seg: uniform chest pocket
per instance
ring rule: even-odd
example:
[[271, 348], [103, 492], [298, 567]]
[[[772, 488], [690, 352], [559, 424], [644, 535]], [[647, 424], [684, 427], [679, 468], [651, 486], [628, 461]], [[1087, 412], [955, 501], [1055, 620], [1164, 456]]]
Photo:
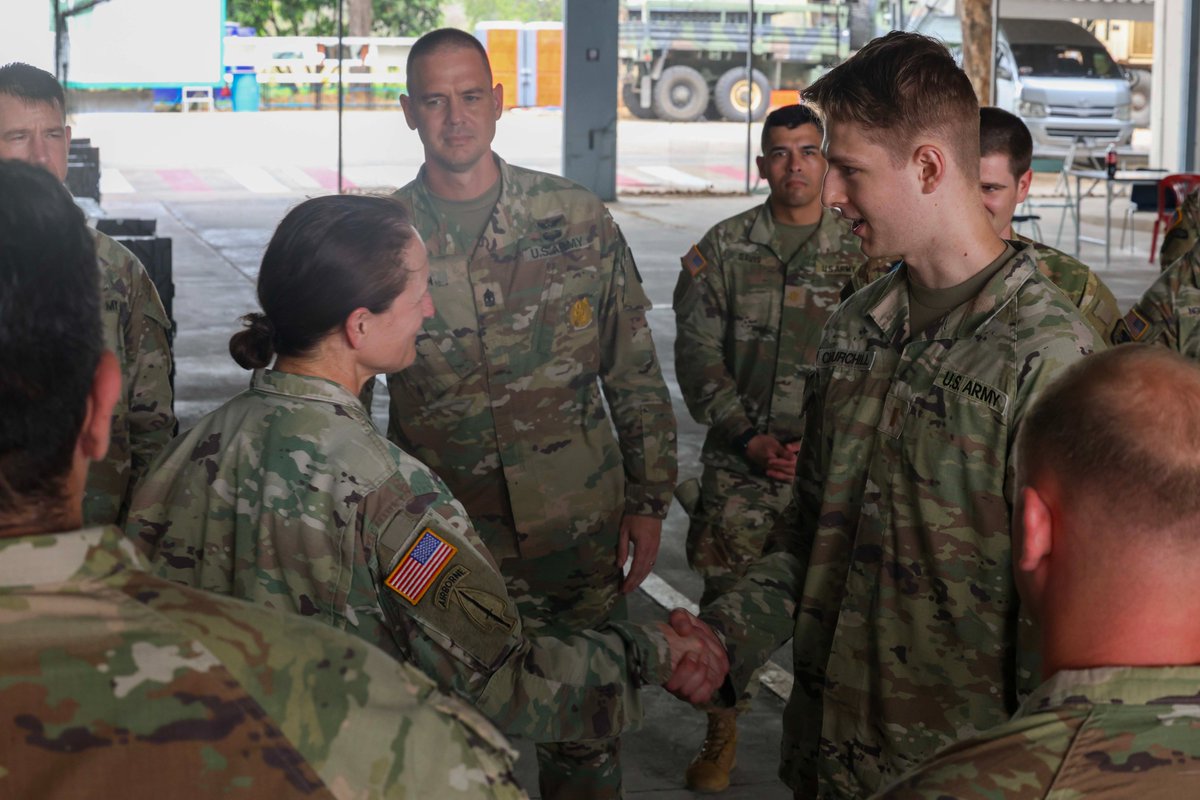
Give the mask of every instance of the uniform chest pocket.
[[1200, 293], [1192, 292], [1185, 292], [1179, 297], [1177, 309], [1178, 331], [1178, 346], [1183, 354], [1192, 358], [1200, 358]]
[[962, 486], [964, 504], [971, 503], [974, 493], [985, 492], [997, 495], [1002, 494], [1005, 479], [1009, 436], [1009, 393], [994, 380], [990, 382], [945, 368], [935, 377], [933, 386], [911, 398], [901, 442], [912, 476], [918, 482], [941, 487], [935, 490], [941, 495], [949, 486]]
[[735, 339], [741, 341], [759, 340], [763, 339], [772, 340], [777, 338], [779, 329], [782, 294], [778, 288], [762, 286], [748, 288], [737, 297], [733, 307], [732, 324]]
[[602, 296], [599, 273], [595, 265], [584, 264], [579, 266], [558, 264], [548, 272], [543, 297], [541, 322], [535, 338], [539, 352], [558, 354], [589, 346], [598, 341], [598, 330], [600, 326], [600, 303]]

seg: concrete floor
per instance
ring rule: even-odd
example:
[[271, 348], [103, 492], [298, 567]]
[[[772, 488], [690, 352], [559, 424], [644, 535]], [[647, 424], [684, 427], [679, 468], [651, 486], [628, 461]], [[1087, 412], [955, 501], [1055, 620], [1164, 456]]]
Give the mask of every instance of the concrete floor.
[[[282, 191], [251, 191], [244, 184], [215, 177], [211, 170], [223, 170], [220, 150], [238, 147], [221, 136], [223, 118], [244, 138], [247, 166], [278, 137], [288, 137], [266, 163], [282, 185], [298, 166], [311, 165], [310, 151], [295, 144], [309, 132], [327, 144], [327, 116], [280, 113], [275, 115], [190, 115], [192, 122], [155, 115], [98, 115], [75, 120], [76, 133], [99, 140], [106, 174], [129, 178], [119, 191], [107, 193], [102, 205], [108, 216], [155, 217], [161, 234], [173, 238], [176, 311], [177, 410], [184, 428], [246, 386], [248, 376], [228, 356], [227, 343], [240, 315], [255, 309], [254, 280], [261, 253], [274, 227], [288, 208], [320, 188], [281, 186]], [[639, 171], [640, 195], [625, 195], [610, 207], [631, 244], [654, 308], [649, 317], [679, 421], [680, 479], [697, 475], [702, 429], [689, 418], [675, 383], [673, 356], [674, 323], [670, 303], [681, 256], [710, 225], [763, 200], [744, 196], [655, 194], [675, 187], [665, 178], [654, 184], [642, 179], [673, 173], [643, 169], [665, 158], [669, 168], [706, 179], [738, 169], [745, 130], [718, 122], [683, 126], [622, 120], [619, 135]], [[703, 716], [656, 688], [645, 691], [646, 722], [625, 740], [626, 788], [632, 797], [681, 798], [693, 796], [682, 788], [682, 772], [703, 736]], [[776, 777], [782, 701], [764, 689], [744, 721], [734, 784], [724, 797], [763, 800], [791, 797]], [[1157, 267], [1146, 263], [1150, 222], [1144, 214], [1136, 220], [1138, 253], [1115, 253], [1109, 267], [1099, 267], [1103, 248], [1085, 244], [1083, 259], [1096, 266], [1125, 311], [1157, 275]], [[676, 505], [668, 518], [655, 575], [694, 603], [701, 587], [684, 562], [686, 520]], [[535, 134], [521, 139], [521, 117], [503, 120], [497, 150], [515, 162], [553, 170], [546, 153], [553, 152], [553, 129], [538, 116], [527, 128]], [[1084, 200], [1084, 235], [1103, 235], [1103, 199]], [[638, 591], [630, 605], [634, 619], [659, 619], [666, 612], [646, 594]], [[415, 170], [411, 140], [405, 138], [404, 157], [384, 166], [403, 181]], [[536, 771], [531, 748], [523, 744], [519, 775], [536, 798]], [[387, 134], [408, 135], [383, 113], [375, 117]], [[365, 122], [353, 129], [385, 140], [386, 136]], [[1055, 220], [1043, 219], [1043, 235], [1052, 241]], [[776, 654], [775, 663], [789, 670], [788, 657]], [[197, 181], [177, 181], [182, 172], [200, 176]], [[1119, 225], [1124, 201], [1118, 200], [1113, 207]]]

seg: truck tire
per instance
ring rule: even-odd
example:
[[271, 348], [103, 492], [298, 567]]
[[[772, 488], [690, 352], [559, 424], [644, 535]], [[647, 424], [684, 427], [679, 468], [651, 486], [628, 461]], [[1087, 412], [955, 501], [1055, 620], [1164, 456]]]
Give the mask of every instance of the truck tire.
[[764, 74], [757, 70], [752, 71], [752, 86], [747, 85], [745, 67], [727, 70], [717, 81], [714, 91], [714, 102], [718, 111], [724, 119], [737, 122], [746, 122], [748, 109], [754, 121], [763, 120], [770, 104], [771, 87], [770, 82]]
[[631, 115], [638, 119], [655, 119], [655, 114], [653, 107], [647, 108], [642, 107], [639, 94], [634, 88], [631, 83], [623, 83], [621, 87], [621, 92], [622, 102]]
[[704, 112], [709, 102], [710, 92], [704, 77], [695, 69], [685, 66], [673, 66], [664, 70], [654, 88], [653, 95], [653, 110], [659, 119], [675, 122], [688, 122], [698, 119]]

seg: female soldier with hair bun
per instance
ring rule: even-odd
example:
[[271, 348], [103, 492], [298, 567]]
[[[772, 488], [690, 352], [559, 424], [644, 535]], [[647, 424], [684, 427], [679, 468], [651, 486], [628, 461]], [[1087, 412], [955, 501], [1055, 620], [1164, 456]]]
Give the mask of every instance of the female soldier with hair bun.
[[426, 250], [397, 201], [375, 196], [325, 196], [302, 203], [284, 218], [266, 250], [257, 282], [261, 313], [249, 314], [229, 345], [236, 362], [254, 371], [250, 388], [210, 414], [167, 448], [135, 495], [128, 532], [150, 552], [160, 577], [321, 619], [415, 663], [443, 687], [467, 698], [508, 732], [543, 741], [599, 738], [626, 727], [640, 716], [637, 686], [668, 681], [674, 665], [701, 666], [705, 679], [668, 687], [692, 700], [704, 700], [724, 677], [725, 655], [676, 635], [669, 626], [618, 623], [566, 639], [527, 638], [502, 578], [464, 511], [437, 476], [378, 433], [358, 397], [369, 378], [410, 366], [423, 320], [433, 314]]

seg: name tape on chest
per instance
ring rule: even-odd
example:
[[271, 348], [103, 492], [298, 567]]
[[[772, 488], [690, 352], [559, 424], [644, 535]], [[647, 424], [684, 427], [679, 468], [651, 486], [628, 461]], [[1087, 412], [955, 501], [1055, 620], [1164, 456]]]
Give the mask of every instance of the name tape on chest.
[[417, 604], [457, 552], [456, 548], [436, 533], [430, 528], [425, 528], [406, 554], [402, 557], [385, 581], [385, 585], [413, 605]]
[[847, 367], [869, 371], [873, 365], [877, 354], [873, 351], [860, 351], [831, 348], [821, 348], [818, 353], [817, 364], [822, 367]]
[[531, 261], [562, 254], [584, 247], [588, 242], [587, 237], [581, 235], [573, 237], [551, 241], [547, 241], [532, 245], [525, 250], [524, 257]]
[[945, 369], [937, 379], [936, 385], [947, 391], [984, 403], [997, 413], [1004, 414], [1009, 400], [1008, 395], [969, 376]]

